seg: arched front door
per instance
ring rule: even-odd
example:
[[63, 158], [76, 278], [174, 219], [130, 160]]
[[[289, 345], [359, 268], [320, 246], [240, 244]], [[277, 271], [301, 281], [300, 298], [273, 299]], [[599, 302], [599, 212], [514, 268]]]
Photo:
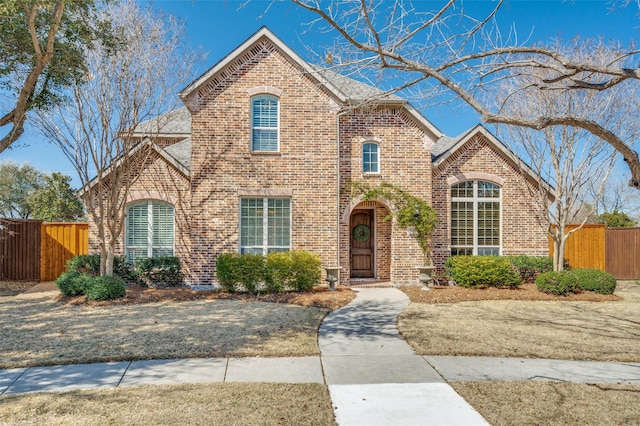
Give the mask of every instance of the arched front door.
[[350, 220], [350, 233], [351, 249], [350, 253], [351, 265], [351, 277], [358, 278], [370, 278], [374, 277], [375, 260], [374, 233], [374, 209], [359, 209], [353, 211]]

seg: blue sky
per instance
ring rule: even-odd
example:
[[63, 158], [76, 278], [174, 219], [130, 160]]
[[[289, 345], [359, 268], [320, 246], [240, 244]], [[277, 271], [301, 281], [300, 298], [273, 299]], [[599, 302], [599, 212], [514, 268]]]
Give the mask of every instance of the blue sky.
[[[332, 43], [337, 34], [322, 32], [317, 25], [310, 31], [307, 24], [317, 17], [287, 1], [253, 0], [247, 3], [231, 0], [158, 0], [148, 3], [155, 7], [184, 20], [190, 45], [208, 54], [197, 74], [205, 71], [265, 24], [286, 43], [304, 58], [311, 59], [310, 51], [322, 53], [325, 47]], [[624, 9], [610, 10], [611, 1], [589, 0], [560, 1], [556, 0], [510, 0], [499, 13], [498, 20], [504, 28], [515, 25], [521, 37], [530, 36], [530, 40], [543, 41], [559, 36], [566, 40], [578, 35], [585, 37], [601, 36], [627, 44], [638, 39], [640, 23], [637, 6], [633, 4]], [[72, 167], [56, 147], [39, 137], [33, 129], [27, 128], [26, 134], [15, 147], [0, 154], [0, 161], [11, 160], [21, 163], [28, 162], [45, 172], [60, 171], [73, 177], [73, 186], [80, 186]], [[478, 123], [478, 117], [466, 108], [440, 108], [431, 110], [422, 110], [423, 114], [447, 135], [454, 136]], [[491, 6], [493, 2], [477, 0], [464, 3], [467, 10], [481, 10]], [[416, 9], [427, 10], [443, 2], [417, 0], [413, 3]]]

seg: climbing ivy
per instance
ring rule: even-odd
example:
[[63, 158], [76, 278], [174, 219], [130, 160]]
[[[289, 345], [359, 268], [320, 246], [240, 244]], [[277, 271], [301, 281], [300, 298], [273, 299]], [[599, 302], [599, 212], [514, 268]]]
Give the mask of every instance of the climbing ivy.
[[431, 252], [430, 248], [431, 236], [438, 221], [434, 209], [422, 199], [411, 194], [392, 184], [385, 182], [380, 183], [377, 187], [373, 187], [361, 182], [351, 182], [347, 189], [350, 193], [351, 198], [361, 197], [362, 201], [367, 201], [379, 199], [385, 200], [389, 203], [391, 212], [384, 220], [389, 220], [395, 217], [398, 226], [404, 229], [411, 230], [417, 241], [426, 261], [428, 261]]

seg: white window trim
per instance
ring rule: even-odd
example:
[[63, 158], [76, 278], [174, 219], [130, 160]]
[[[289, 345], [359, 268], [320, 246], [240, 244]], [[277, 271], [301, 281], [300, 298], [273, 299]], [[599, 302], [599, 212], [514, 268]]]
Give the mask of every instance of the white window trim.
[[[250, 98], [250, 151], [253, 153], [279, 153], [280, 151], [280, 98], [279, 97], [269, 93], [261, 93], [255, 95]], [[253, 126], [254, 114], [254, 101], [263, 98], [274, 99], [277, 101], [276, 118], [276, 151], [266, 150], [254, 150], [254, 130], [273, 130], [273, 127], [265, 127]]]
[[147, 204], [147, 257], [153, 257], [153, 251], [154, 247], [153, 242], [153, 202], [159, 202], [173, 206], [174, 211], [173, 218], [173, 232], [174, 236], [171, 249], [175, 257], [175, 206], [172, 204], [162, 200], [148, 199], [150, 200], [137, 200], [127, 205], [125, 215], [124, 252], [125, 259], [128, 259], [129, 255], [128, 234], [129, 234], [128, 219], [129, 211], [131, 207], [145, 203]]
[[[503, 222], [502, 186], [494, 182], [488, 181], [484, 181], [498, 186], [499, 190], [499, 197], [495, 198], [478, 197], [478, 184], [479, 180], [473, 180], [473, 197], [455, 197], [451, 196], [451, 190], [453, 186], [463, 182], [457, 182], [449, 187], [450, 202], [449, 207], [451, 212], [451, 204], [454, 202], [471, 202], [473, 206], [473, 247], [465, 245], [457, 245], [455, 246], [451, 244], [451, 235], [449, 239], [450, 245], [450, 250], [456, 248], [472, 248], [472, 255], [478, 255], [478, 250], [479, 246], [478, 241], [478, 203], [483, 202], [499, 202], [499, 242], [498, 246], [487, 246], [483, 245], [482, 247], [498, 247], [498, 255], [502, 255]], [[451, 218], [450, 220], [450, 227], [451, 225]]]
[[[242, 253], [242, 248], [258, 249], [262, 249], [262, 254], [266, 256], [270, 247], [291, 250], [292, 242], [292, 205], [291, 198], [285, 197], [253, 197], [247, 196], [240, 199], [238, 215], [239, 221], [238, 253]], [[268, 246], [268, 221], [269, 217], [268, 212], [269, 199], [289, 199], [289, 246]], [[262, 199], [263, 216], [262, 219], [262, 232], [263, 242], [262, 246], [242, 246], [242, 199], [261, 199]]]

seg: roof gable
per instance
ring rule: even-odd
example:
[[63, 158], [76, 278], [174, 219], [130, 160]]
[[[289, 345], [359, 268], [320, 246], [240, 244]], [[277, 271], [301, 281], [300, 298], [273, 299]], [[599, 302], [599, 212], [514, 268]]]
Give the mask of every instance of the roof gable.
[[432, 167], [434, 170], [442, 164], [456, 152], [460, 150], [463, 146], [477, 135], [481, 134], [484, 138], [499, 154], [522, 170], [528, 178], [535, 182], [539, 182], [548, 189], [551, 194], [554, 194], [553, 187], [538, 174], [523, 160], [512, 151], [501, 141], [482, 125], [479, 124], [455, 138], [444, 136], [440, 138], [432, 148]]

